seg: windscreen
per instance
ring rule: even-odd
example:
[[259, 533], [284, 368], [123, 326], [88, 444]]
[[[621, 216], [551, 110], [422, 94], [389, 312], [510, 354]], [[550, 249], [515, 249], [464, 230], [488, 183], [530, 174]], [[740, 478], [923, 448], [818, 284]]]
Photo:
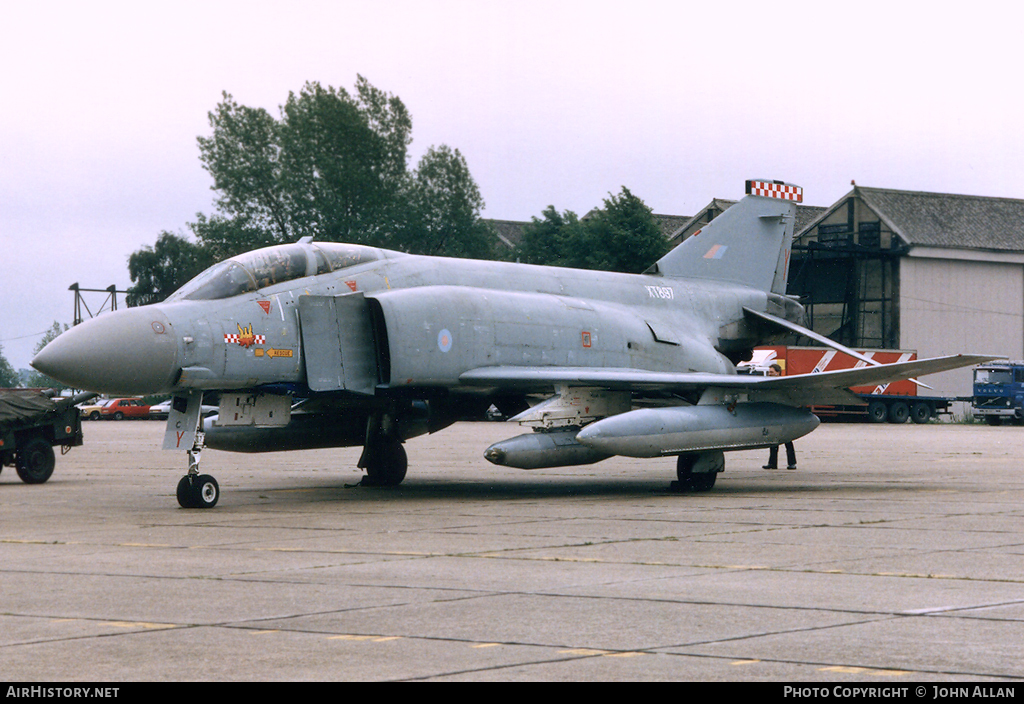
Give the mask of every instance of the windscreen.
[[322, 243], [312, 244], [304, 242], [261, 249], [239, 255], [215, 265], [194, 278], [171, 296], [167, 301], [186, 300], [214, 300], [232, 297], [277, 284], [309, 276], [328, 273], [380, 258], [380, 251], [366, 246], [334, 243]]
[[1005, 384], [1012, 382], [1012, 376], [1009, 370], [991, 370], [979, 369], [975, 371], [975, 383], [982, 384]]

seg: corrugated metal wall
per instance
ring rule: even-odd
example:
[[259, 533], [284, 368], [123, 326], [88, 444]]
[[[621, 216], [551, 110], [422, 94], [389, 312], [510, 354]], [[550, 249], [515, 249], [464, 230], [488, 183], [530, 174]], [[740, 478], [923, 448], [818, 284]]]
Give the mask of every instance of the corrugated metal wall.
[[[1019, 264], [915, 257], [911, 256], [900, 259], [900, 348], [918, 350], [919, 357], [971, 352], [1003, 355], [1013, 359], [1024, 359], [1024, 266]], [[932, 376], [922, 380], [943, 394], [970, 395], [972, 386], [971, 369], [965, 369]]]

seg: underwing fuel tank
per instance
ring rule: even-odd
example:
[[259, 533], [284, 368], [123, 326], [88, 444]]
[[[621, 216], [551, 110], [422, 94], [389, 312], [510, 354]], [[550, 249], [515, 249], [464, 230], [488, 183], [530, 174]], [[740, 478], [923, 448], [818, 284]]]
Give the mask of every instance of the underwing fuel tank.
[[611, 455], [579, 444], [575, 438], [579, 428], [569, 428], [550, 432], [531, 432], [493, 444], [484, 452], [484, 457], [493, 464], [524, 469], [533, 469], [590, 464], [606, 459]]
[[705, 405], [639, 409], [607, 418], [588, 425], [576, 435], [577, 442], [599, 452], [634, 457], [650, 457], [716, 450], [722, 451], [752, 449], [789, 442], [809, 433], [819, 425], [819, 419], [808, 410], [772, 403], [741, 403], [733, 406], [719, 405]]

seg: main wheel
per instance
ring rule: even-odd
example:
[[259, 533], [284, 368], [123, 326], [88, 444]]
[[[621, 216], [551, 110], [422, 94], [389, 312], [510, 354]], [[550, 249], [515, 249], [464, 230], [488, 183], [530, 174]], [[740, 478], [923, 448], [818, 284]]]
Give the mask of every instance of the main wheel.
[[699, 456], [695, 454], [680, 454], [677, 459], [677, 477], [680, 490], [690, 490], [693, 486], [693, 468]]
[[404, 479], [407, 472], [408, 462], [406, 453], [401, 443], [396, 441], [385, 441], [373, 452], [367, 463], [366, 470], [367, 474], [362, 483], [369, 486], [385, 486], [389, 487], [398, 486]]
[[693, 473], [691, 480], [691, 488], [696, 492], [704, 492], [709, 491], [714, 487], [718, 472]]
[[36, 484], [45, 483], [51, 476], [55, 466], [55, 457], [52, 446], [43, 438], [37, 436], [30, 439], [18, 450], [15, 463], [18, 476], [27, 484]]

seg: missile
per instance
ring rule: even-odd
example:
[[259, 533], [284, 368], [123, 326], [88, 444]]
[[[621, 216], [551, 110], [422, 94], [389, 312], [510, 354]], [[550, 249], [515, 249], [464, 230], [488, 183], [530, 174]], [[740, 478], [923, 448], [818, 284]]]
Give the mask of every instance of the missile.
[[792, 441], [812, 431], [821, 421], [808, 410], [772, 403], [741, 403], [733, 406], [713, 405], [639, 409], [609, 417], [586, 426], [574, 437], [577, 442], [597, 452], [634, 457], [650, 457], [716, 450], [726, 451], [761, 448]]
[[579, 444], [575, 438], [579, 428], [570, 428], [551, 432], [531, 432], [496, 443], [487, 448], [483, 456], [493, 464], [524, 469], [533, 469], [590, 464], [609, 458], [609, 454]]

